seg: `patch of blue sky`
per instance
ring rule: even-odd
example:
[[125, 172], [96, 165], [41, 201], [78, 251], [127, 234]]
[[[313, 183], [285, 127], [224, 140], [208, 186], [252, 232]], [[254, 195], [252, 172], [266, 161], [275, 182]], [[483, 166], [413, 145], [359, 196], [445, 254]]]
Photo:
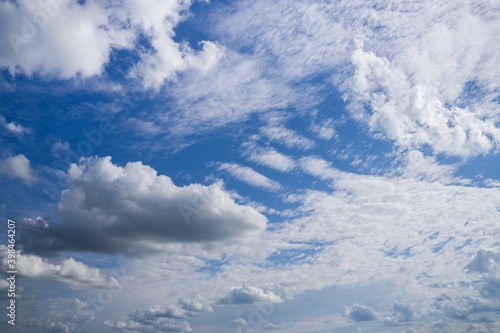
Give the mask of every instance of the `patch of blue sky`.
[[302, 247], [295, 249], [289, 249], [279, 250], [275, 252], [266, 258], [267, 263], [268, 267], [276, 267], [280, 266], [284, 264], [291, 265], [304, 262], [311, 258], [316, 254], [322, 251], [323, 247], [328, 244], [323, 244], [321, 245], [317, 245], [313, 247]]
[[432, 249], [433, 252], [436, 253], [440, 252], [450, 241], [454, 239], [454, 237], [449, 237], [449, 238], [442, 242], [438, 244], [434, 247]]
[[500, 154], [486, 154], [484, 155], [479, 155], [471, 158], [464, 162], [459, 164], [457, 168], [457, 175], [470, 179], [474, 181], [474, 186], [483, 187], [487, 187], [488, 183], [483, 180], [491, 179], [496, 181], [500, 181]]
[[223, 254], [220, 259], [206, 259], [204, 260], [205, 266], [201, 267], [196, 270], [198, 272], [207, 274], [211, 276], [214, 276], [219, 273], [223, 271], [223, 266], [229, 263], [229, 261], [226, 256], [227, 255]]
[[202, 44], [199, 42], [212, 40], [209, 33], [209, 29], [203, 28], [207, 22], [206, 12], [212, 10], [216, 2], [221, 2], [219, 1], [215, 1], [210, 3], [203, 1], [195, 1], [191, 6], [188, 13], [184, 13], [188, 17], [180, 22], [179, 22], [175, 28], [175, 36], [173, 36], [173, 40], [178, 43], [187, 43], [189, 47], [196, 51], [202, 50]]
[[408, 258], [413, 256], [416, 254], [412, 254], [412, 247], [409, 247], [404, 249], [400, 249], [397, 247], [393, 247], [392, 249], [388, 251], [384, 251], [385, 255], [385, 256], [393, 258]]

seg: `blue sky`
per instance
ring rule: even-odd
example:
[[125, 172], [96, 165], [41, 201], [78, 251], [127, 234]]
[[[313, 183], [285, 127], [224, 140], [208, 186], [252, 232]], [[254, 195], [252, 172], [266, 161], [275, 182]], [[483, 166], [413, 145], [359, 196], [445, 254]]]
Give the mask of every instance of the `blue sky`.
[[[104, 0], [82, 1], [61, 0], [39, 1], [0, 1], [0, 200], [2, 272], [7, 271], [7, 218], [17, 221], [17, 325], [0, 322], [1, 331], [46, 332], [497, 332], [500, 324], [500, 177], [499, 166], [500, 128], [500, 9], [494, 1], [277, 1]], [[8, 303], [6, 275], [2, 273], [0, 304]]]

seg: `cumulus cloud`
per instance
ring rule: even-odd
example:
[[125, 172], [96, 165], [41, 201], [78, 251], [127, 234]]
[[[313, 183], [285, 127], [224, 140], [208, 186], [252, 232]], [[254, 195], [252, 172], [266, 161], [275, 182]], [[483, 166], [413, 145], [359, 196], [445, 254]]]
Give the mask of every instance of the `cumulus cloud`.
[[231, 287], [228, 295], [223, 297], [218, 300], [218, 304], [251, 304], [261, 302], [282, 302], [281, 298], [270, 291], [264, 292], [261, 288], [250, 286], [242, 286], [238, 287]]
[[17, 124], [14, 122], [7, 122], [5, 118], [6, 117], [4, 117], [0, 115], [0, 126], [3, 126], [5, 130], [15, 135], [23, 136], [21, 135], [26, 134], [32, 133], [30, 129], [21, 125]]
[[175, 186], [169, 177], [157, 174], [155, 170], [138, 162], [128, 163], [124, 168], [113, 164], [110, 157], [85, 159], [80, 165], [70, 165], [67, 178], [68, 188], [62, 192], [58, 213], [62, 221], [61, 225], [51, 224], [47, 227], [40, 225], [33, 227], [26, 226], [22, 234], [25, 250], [34, 251], [49, 251], [68, 250], [136, 254], [153, 251], [163, 251], [169, 244], [183, 242], [201, 244], [228, 244], [236, 240], [249, 241], [265, 229], [267, 219], [253, 208], [236, 204], [218, 183], [210, 186], [195, 184], [182, 187]]
[[408, 305], [396, 303], [393, 306], [392, 316], [384, 319], [384, 326], [398, 326], [404, 323], [407, 323], [416, 319], [415, 311]]
[[354, 306], [348, 307], [346, 306], [344, 309], [344, 316], [354, 321], [368, 321], [375, 320], [378, 316], [374, 310], [371, 307], [360, 305], [356, 303], [352, 305]]
[[30, 162], [26, 156], [21, 154], [1, 160], [0, 161], [0, 174], [4, 174], [10, 178], [15, 179], [17, 178], [30, 187], [36, 180], [36, 176], [30, 165]]
[[280, 190], [282, 186], [278, 182], [271, 179], [261, 174], [249, 167], [233, 163], [221, 163], [218, 168], [218, 170], [224, 170], [230, 173], [230, 175], [237, 179], [259, 188], [270, 191], [275, 191]]
[[20, 72], [30, 75], [37, 73], [54, 75], [63, 78], [71, 78], [81, 74], [83, 78], [101, 74], [108, 60], [112, 48], [120, 48], [131, 47], [134, 36], [130, 30], [123, 30], [120, 25], [114, 25], [111, 17], [115, 8], [111, 6], [107, 7], [100, 1], [88, 1], [82, 4], [71, 1], [66, 2], [58, 1], [35, 2], [22, 0], [16, 3], [8, 2], [2, 2], [0, 6], [1, 28], [9, 33], [2, 35], [1, 41], [0, 66], [7, 67], [12, 74]]
[[108, 320], [104, 321], [104, 325], [110, 328], [115, 329], [120, 331], [131, 332], [149, 332], [153, 331], [158, 332], [191, 332], [192, 330], [189, 324], [185, 321], [178, 322], [173, 319], [169, 318], [157, 318], [153, 320], [148, 320], [141, 322], [131, 320], [127, 321], [116, 321]]
[[496, 269], [500, 263], [500, 253], [495, 253], [497, 252], [481, 249], [477, 251], [475, 256], [472, 260], [466, 267], [470, 272], [487, 273]]
[[128, 315], [128, 320], [124, 321], [117, 321], [107, 320], [103, 323], [108, 327], [118, 330], [148, 332], [152, 331], [171, 332], [188, 332], [192, 331], [189, 324], [185, 320], [179, 320], [198, 316], [204, 313], [213, 311], [212, 306], [212, 302], [198, 294], [194, 299], [178, 298], [176, 304], [171, 304], [166, 306], [160, 305], [152, 306], [146, 309], [140, 309], [133, 312]]
[[476, 287], [481, 296], [491, 301], [500, 309], [500, 252], [482, 249], [481, 249], [477, 251], [476, 255], [470, 263], [466, 267], [467, 270], [472, 273], [480, 273], [483, 283]]
[[[43, 280], [66, 284], [72, 289], [78, 290], [83, 288], [98, 287], [103, 287], [116, 288], [120, 287], [119, 281], [112, 277], [108, 278], [103, 275], [99, 269], [88, 266], [71, 258], [64, 259], [61, 263], [57, 264], [49, 263], [46, 259], [33, 255], [26, 255], [18, 252], [16, 256], [16, 266], [20, 275], [30, 278]], [[5, 254], [2, 259], [2, 267], [8, 267], [7, 256], [7, 246], [0, 244], [0, 252]]]
[[213, 312], [211, 302], [199, 295], [192, 299], [180, 298], [177, 300], [177, 304], [171, 304], [166, 306], [158, 305], [150, 307], [144, 310], [138, 310], [128, 316], [135, 321], [140, 321], [153, 320], [157, 318], [165, 318], [182, 319], [197, 316], [205, 312]]
[[191, 67], [205, 72], [215, 65], [223, 54], [223, 50], [213, 43], [206, 41], [202, 42], [202, 50], [197, 54], [188, 45], [176, 43], [173, 39], [175, 35], [174, 28], [183, 18], [182, 12], [188, 9], [193, 1], [153, 1], [147, 2], [136, 0], [128, 0], [126, 6], [132, 25], [141, 28], [145, 35], [150, 38], [152, 49], [141, 53], [141, 59], [133, 68], [129, 75], [142, 78], [145, 87], [158, 89], [165, 81], [174, 78], [177, 72]]
[[216, 32], [238, 49], [249, 49], [260, 57], [268, 59], [271, 65], [266, 69], [271, 73], [279, 73], [287, 82], [300, 82], [320, 73], [329, 77], [333, 90], [341, 91], [354, 119], [366, 126], [374, 137], [387, 139], [406, 149], [420, 149], [426, 145], [437, 153], [466, 157], [498, 151], [500, 131], [497, 127], [500, 110], [498, 103], [498, 62], [499, 52], [498, 33], [500, 26], [497, 12], [489, 10], [492, 2], [446, 1], [422, 1], [417, 3], [349, 1], [324, 2], [310, 0], [306, 1], [241, 1], [234, 12], [220, 20], [215, 28]]
[[129, 76], [138, 78], [142, 81], [145, 88], [159, 89], [165, 81], [174, 78], [177, 72], [190, 68], [195, 68], [206, 71], [218, 61], [221, 51], [214, 43], [204, 42], [201, 51], [197, 53], [188, 46], [174, 41], [174, 27], [186, 16], [181, 14], [190, 7], [191, 1], [176, 0], [170, 1], [148, 1], [128, 0], [118, 5], [104, 1], [96, 0], [79, 3], [71, 1], [58, 1], [54, 0], [35, 3], [25, 0], [16, 3], [4, 2], [0, 3], [1, 29], [8, 32], [2, 35], [0, 42], [3, 46], [0, 53], [0, 67], [7, 67], [12, 74], [23, 73], [30, 75], [37, 73], [68, 79], [80, 76], [86, 78], [102, 74], [113, 50], [132, 49], [138, 45], [141, 36], [150, 42], [151, 47], [138, 53], [140, 58], [130, 70]]

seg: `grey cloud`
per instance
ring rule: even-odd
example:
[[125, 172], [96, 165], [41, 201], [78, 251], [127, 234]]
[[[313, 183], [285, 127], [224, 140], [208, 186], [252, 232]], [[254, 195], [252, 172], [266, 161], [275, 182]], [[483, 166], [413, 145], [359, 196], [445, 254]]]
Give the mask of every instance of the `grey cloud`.
[[185, 321], [179, 321], [179, 319], [184, 319], [197, 316], [205, 312], [212, 312], [212, 302], [198, 294], [194, 299], [179, 298], [176, 304], [170, 304], [165, 306], [161, 305], [152, 306], [146, 309], [140, 309], [128, 315], [129, 320], [125, 321], [117, 321], [107, 320], [103, 323], [108, 327], [118, 330], [125, 331], [131, 330], [135, 332], [188, 332], [192, 331], [190, 325]]
[[487, 273], [492, 269], [495, 264], [500, 262], [500, 254], [490, 251], [483, 249], [479, 249], [476, 255], [473, 259], [466, 267], [470, 272]]
[[393, 305], [393, 309], [391, 317], [385, 318], [384, 321], [384, 325], [387, 326], [399, 326], [401, 322], [402, 323], [406, 323], [415, 320], [415, 314], [413, 310], [410, 306], [402, 304], [396, 303]]
[[356, 303], [351, 307], [347, 307], [347, 305], [344, 310], [344, 316], [354, 321], [369, 321], [377, 319], [378, 315], [376, 313], [371, 307], [360, 305]]
[[21, 236], [25, 251], [49, 253], [62, 250], [89, 251], [103, 253], [123, 253], [131, 255], [165, 250], [168, 245], [183, 242], [211, 245], [250, 241], [265, 229], [267, 219], [253, 208], [236, 204], [220, 184], [205, 186], [197, 184], [181, 187], [175, 186], [169, 177], [157, 174], [155, 170], [139, 162], [129, 163], [124, 167], [113, 165], [110, 157], [87, 159], [79, 165], [72, 165], [69, 170], [67, 180], [68, 188], [62, 192], [58, 214], [62, 223], [25, 224]]

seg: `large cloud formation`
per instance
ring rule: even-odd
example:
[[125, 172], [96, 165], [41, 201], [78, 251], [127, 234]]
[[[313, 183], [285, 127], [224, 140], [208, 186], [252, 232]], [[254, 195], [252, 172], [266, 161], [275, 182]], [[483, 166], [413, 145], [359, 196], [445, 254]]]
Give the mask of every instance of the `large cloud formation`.
[[72, 164], [69, 170], [67, 180], [69, 188], [63, 191], [59, 207], [59, 215], [63, 224], [31, 225], [24, 230], [22, 243], [28, 251], [47, 251], [68, 250], [135, 254], [144, 252], [165, 250], [168, 244], [184, 242], [204, 244], [229, 243], [236, 240], [240, 241], [252, 239], [266, 228], [267, 219], [252, 207], [237, 205], [219, 183], [208, 186], [197, 184], [181, 187], [175, 186], [169, 177], [157, 174], [155, 170], [139, 162], [129, 163], [124, 167], [114, 165], [109, 157], [88, 159], [78, 165]]
[[184, 17], [183, 12], [189, 8], [192, 2], [188, 0], [150, 1], [126, 0], [118, 3], [104, 0], [94, 0], [82, 2], [62, 0], [53, 0], [37, 2], [22, 0], [15, 3], [6, 1], [0, 3], [0, 30], [8, 32], [0, 36], [0, 67], [7, 67], [11, 73], [40, 74], [66, 79], [78, 77], [85, 78], [101, 75], [109, 62], [113, 51], [121, 50], [133, 50], [145, 38], [152, 46], [139, 53], [139, 60], [131, 65], [128, 75], [141, 79], [144, 87], [157, 89], [166, 81], [174, 78], [177, 72], [190, 68], [206, 70], [215, 64], [220, 56], [221, 51], [214, 43], [204, 42], [200, 52], [196, 52], [189, 47], [174, 41], [174, 28]]
[[270, 73], [277, 73], [290, 82], [300, 82], [320, 73], [328, 76], [334, 90], [341, 91], [353, 118], [368, 128], [375, 137], [390, 140], [402, 149], [417, 149], [427, 145], [436, 153], [465, 157], [498, 151], [500, 132], [497, 127], [500, 110], [498, 102], [498, 81], [499, 44], [497, 38], [500, 28], [497, 11], [491, 9], [492, 1], [420, 1], [416, 2], [351, 0], [330, 2], [312, 0], [302, 1], [256, 1], [239, 1], [234, 12], [220, 20], [215, 28], [218, 35], [237, 49], [250, 50], [260, 57], [270, 59], [271, 65], [264, 69]]

